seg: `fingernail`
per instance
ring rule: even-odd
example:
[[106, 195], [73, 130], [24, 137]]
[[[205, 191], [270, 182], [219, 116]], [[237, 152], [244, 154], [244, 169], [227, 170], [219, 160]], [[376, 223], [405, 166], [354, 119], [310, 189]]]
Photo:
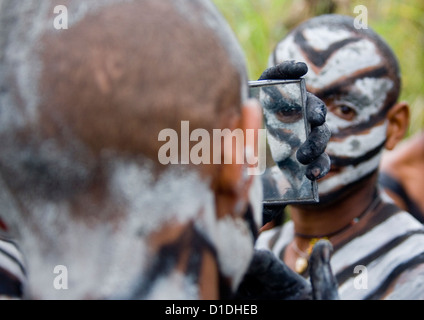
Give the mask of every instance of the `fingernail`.
[[325, 263], [329, 263], [330, 261], [330, 251], [328, 247], [324, 247], [322, 252], [322, 256], [323, 260]]
[[315, 178], [318, 178], [319, 177], [321, 173], [321, 169], [319, 168], [314, 168], [313, 170], [312, 168], [312, 173]]

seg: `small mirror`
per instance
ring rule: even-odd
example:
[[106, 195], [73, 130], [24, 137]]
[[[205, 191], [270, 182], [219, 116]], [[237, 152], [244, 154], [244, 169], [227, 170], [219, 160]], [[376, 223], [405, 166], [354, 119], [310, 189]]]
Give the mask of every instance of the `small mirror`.
[[310, 131], [310, 126], [306, 118], [306, 90], [304, 79], [297, 80], [271, 80], [249, 81], [250, 93], [251, 97], [258, 99], [262, 105], [264, 117], [264, 124], [267, 134], [267, 162], [266, 171], [262, 176], [264, 195], [264, 204], [269, 204], [312, 203], [318, 201], [317, 183], [305, 178], [305, 166], [298, 162], [296, 155], [297, 150], [306, 139]]

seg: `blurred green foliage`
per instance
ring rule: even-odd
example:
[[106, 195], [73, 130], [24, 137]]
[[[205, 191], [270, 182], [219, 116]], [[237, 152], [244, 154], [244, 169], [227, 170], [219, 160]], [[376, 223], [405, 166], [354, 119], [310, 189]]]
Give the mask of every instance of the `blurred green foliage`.
[[401, 99], [409, 102], [411, 109], [411, 121], [408, 136], [424, 129], [424, 0], [370, 0], [366, 1], [344, 0], [223, 0], [213, 0], [227, 20], [238, 38], [246, 56], [250, 80], [256, 80], [267, 66], [269, 55], [277, 44], [292, 28], [311, 17], [327, 13], [336, 13], [348, 15], [355, 17], [354, 8], [359, 5], [365, 5], [368, 12], [368, 25], [383, 37], [392, 48], [399, 60], [401, 68], [403, 80]]

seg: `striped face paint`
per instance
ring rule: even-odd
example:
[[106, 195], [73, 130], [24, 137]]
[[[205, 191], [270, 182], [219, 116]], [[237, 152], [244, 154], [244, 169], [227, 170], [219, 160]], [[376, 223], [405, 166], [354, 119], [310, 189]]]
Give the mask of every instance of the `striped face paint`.
[[331, 130], [332, 136], [326, 150], [332, 161], [330, 173], [318, 182], [320, 198], [322, 202], [335, 197], [339, 192], [343, 192], [353, 184], [377, 170], [386, 139], [387, 122], [385, 118], [389, 95], [395, 84], [389, 76], [387, 62], [382, 54], [379, 46], [372, 40], [354, 30], [341, 26], [328, 26], [324, 24], [301, 27], [289, 35], [286, 39], [279, 43], [270, 60], [270, 66], [289, 60], [303, 61], [308, 65], [309, 71], [305, 77], [308, 90], [324, 101], [328, 109], [326, 122]]
[[263, 97], [262, 102], [264, 105], [264, 110], [265, 122], [267, 130], [267, 136], [273, 158], [276, 163], [282, 162], [289, 158], [300, 145], [302, 140], [301, 139], [305, 140], [305, 136], [298, 136], [299, 121], [303, 119], [302, 108], [301, 106], [286, 103], [282, 95], [274, 88], [265, 88], [273, 91], [267, 97]]
[[306, 133], [304, 129], [303, 116], [303, 108], [295, 102], [299, 100], [299, 92], [297, 84], [288, 84], [283, 87], [263, 87], [260, 98], [263, 108], [268, 144], [274, 161], [281, 170], [288, 169], [292, 172], [297, 174], [293, 177], [285, 176], [289, 179], [298, 181], [291, 181], [291, 184], [296, 184], [304, 177], [303, 172], [299, 171], [297, 162], [294, 159], [295, 153], [301, 144], [306, 138]]

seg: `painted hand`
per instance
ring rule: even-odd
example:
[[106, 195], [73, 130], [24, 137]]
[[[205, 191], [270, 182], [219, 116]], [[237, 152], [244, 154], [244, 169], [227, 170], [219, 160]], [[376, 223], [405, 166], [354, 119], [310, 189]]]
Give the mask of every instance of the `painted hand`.
[[243, 300], [273, 299], [284, 300], [312, 300], [312, 288], [309, 282], [289, 268], [271, 252], [266, 250], [256, 250], [250, 265], [238, 290], [233, 298]]
[[330, 259], [333, 249], [331, 242], [322, 238], [315, 244], [309, 261], [310, 267], [309, 274], [310, 272], [310, 279], [312, 287], [313, 300], [339, 300], [338, 285], [335, 276], [333, 275], [330, 263]]
[[337, 282], [332, 272], [330, 264], [330, 258], [333, 250], [331, 243], [327, 240], [320, 240], [315, 245], [310, 259], [310, 282], [292, 270], [282, 261], [275, 256], [272, 252], [265, 250], [256, 250], [250, 265], [234, 297], [235, 299], [254, 300], [262, 299], [293, 300], [339, 300], [338, 289]]

